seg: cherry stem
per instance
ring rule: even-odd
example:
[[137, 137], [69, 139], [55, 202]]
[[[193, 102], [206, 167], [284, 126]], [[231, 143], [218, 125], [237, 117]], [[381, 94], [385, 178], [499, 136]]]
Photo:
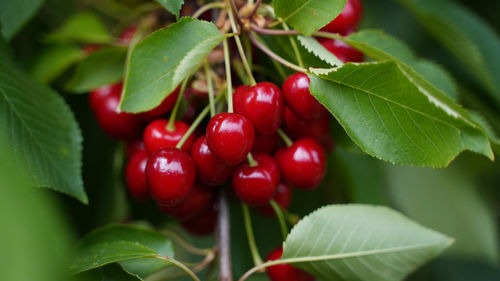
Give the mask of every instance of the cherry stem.
[[255, 14], [257, 11], [259, 7], [262, 2], [262, 0], [257, 0], [257, 1], [254, 6], [252, 10], [248, 16], [245, 17], [247, 18], [252, 18]]
[[[297, 44], [295, 39], [292, 34], [291, 36], [290, 34], [289, 38], [291, 45], [296, 57], [298, 63], [300, 67], [304, 68], [304, 63]], [[285, 23], [281, 24], [283, 25], [284, 30], [289, 30], [288, 25]]]
[[216, 8], [225, 8], [226, 4], [221, 2], [213, 2], [202, 6], [192, 15], [192, 18], [197, 18], [207, 11]]
[[286, 134], [282, 129], [278, 129], [277, 132], [282, 139], [285, 143], [287, 147], [289, 147], [293, 145], [293, 142]]
[[256, 85], [256, 81], [255, 78], [254, 78], [247, 60], [247, 58], [242, 46], [241, 40], [239, 36], [239, 31], [236, 25], [234, 17], [233, 10], [232, 9], [228, 9], [228, 14], [233, 32], [234, 34], [235, 32], [234, 38], [236, 42], [237, 48], [244, 66], [244, 68], [247, 73], [248, 77], [249, 77], [251, 86], [252, 86]]
[[287, 237], [288, 233], [288, 229], [287, 225], [285, 221], [284, 215], [282, 211], [282, 209], [277, 203], [275, 200], [271, 200], [270, 203], [271, 207], [273, 208], [276, 215], [278, 219], [280, 226], [283, 238], [283, 241], [285, 241]]
[[175, 241], [176, 242], [187, 251], [193, 254], [201, 256], [205, 256], [208, 255], [214, 251], [213, 249], [201, 249], [196, 247], [192, 245], [181, 237], [180, 235], [173, 231], [168, 229], [166, 229], [160, 232], [170, 239]]
[[227, 92], [227, 97], [228, 111], [229, 113], [233, 113], [233, 103], [232, 94], [233, 96], [232, 87], [231, 67], [230, 63], [229, 50], [227, 39], [224, 39], [223, 44], [224, 53], [225, 65], [226, 74]]
[[247, 161], [248, 161], [250, 167], [256, 167], [258, 164], [258, 162], [254, 159], [252, 154], [250, 153], [252, 152], [248, 153], [247, 157]]
[[173, 109], [170, 115], [169, 121], [167, 125], [167, 130], [171, 132], [175, 130], [175, 122], [182, 99], [184, 95], [183, 95], [185, 90], [187, 86], [187, 84], [191, 76], [189, 74], [184, 80], [181, 85], [177, 99]]
[[268, 29], [260, 27], [257, 25], [252, 23], [251, 25], [251, 29], [257, 33], [267, 35], [298, 35], [299, 33], [295, 30], [288, 30], [272, 29]]
[[[206, 116], [209, 113], [210, 109], [209, 105], [207, 105], [193, 122], [176, 146], [176, 148], [181, 149], [181, 148], [190, 136], [201, 122]], [[225, 95], [222, 93], [216, 97], [215, 101], [217, 101]]]
[[211, 71], [210, 66], [208, 60], [205, 60], [204, 62], [205, 76], [207, 84], [209, 100], [210, 110], [211, 117], [213, 117], [215, 114], [215, 108], [214, 93], [212, 80], [211, 75]]
[[230, 235], [230, 214], [226, 195], [224, 190], [221, 190], [219, 197], [218, 229], [217, 234], [218, 245], [219, 253], [219, 281], [232, 281], [233, 279], [231, 265]]
[[249, 34], [248, 36], [254, 45], [258, 48], [263, 52], [273, 59], [287, 67], [296, 71], [304, 73], [308, 70], [304, 68], [294, 64], [284, 59], [272, 51], [262, 43], [253, 36], [257, 36], [257, 34]]
[[248, 206], [244, 203], [242, 203], [242, 207], [246, 232], [248, 240], [249, 246], [254, 263], [255, 266], [261, 265], [263, 263], [262, 258], [261, 258], [257, 248], [254, 235], [253, 230], [250, 213]]
[[163, 256], [159, 255], [155, 257], [158, 259], [164, 260], [176, 266], [182, 270], [187, 274], [194, 280], [196, 281], [200, 281], [200, 280], [192, 270], [184, 264], [168, 256]]

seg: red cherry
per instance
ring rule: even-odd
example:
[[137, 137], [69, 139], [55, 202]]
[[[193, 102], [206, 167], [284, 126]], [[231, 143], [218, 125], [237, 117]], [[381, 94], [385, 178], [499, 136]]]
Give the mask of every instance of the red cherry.
[[356, 29], [362, 17], [363, 8], [362, 5], [361, 0], [348, 0], [342, 12], [331, 22], [321, 29], [323, 31], [335, 33], [343, 33], [349, 30]]
[[234, 112], [242, 115], [249, 119], [253, 124], [257, 133], [265, 135], [269, 135], [275, 133], [279, 127], [283, 118], [284, 104], [283, 95], [280, 89], [275, 84], [267, 82], [262, 82], [252, 87], [242, 86], [237, 88], [233, 96]]
[[119, 37], [121, 40], [123, 44], [130, 44], [130, 43], [134, 36], [137, 31], [138, 26], [136, 25], [129, 25], [120, 33]]
[[257, 134], [255, 137], [254, 143], [252, 147], [252, 152], [257, 153], [264, 153], [271, 154], [275, 149], [280, 139], [279, 135], [277, 133], [270, 135], [261, 135]]
[[344, 63], [351, 62], [361, 62], [365, 59], [363, 53], [354, 48], [347, 44], [339, 40], [320, 38], [319, 43], [323, 45], [326, 49], [332, 53]]
[[154, 108], [146, 112], [140, 113], [140, 117], [146, 121], [150, 121], [155, 119], [165, 114], [170, 111], [174, 107], [178, 97], [179, 96], [180, 88], [178, 87], [163, 100], [161, 104]]
[[321, 143], [326, 138], [330, 135], [330, 119], [328, 115], [324, 115], [320, 118], [309, 121], [303, 119], [299, 117], [293, 112], [287, 108], [285, 110], [285, 124], [288, 131], [294, 138], [300, 138], [309, 137], [314, 139]]
[[221, 185], [227, 181], [231, 175], [233, 170], [232, 166], [227, 165], [216, 159], [210, 150], [207, 143], [206, 136], [200, 136], [194, 143], [191, 150], [191, 155], [197, 170], [197, 174], [200, 180], [204, 183], [210, 186], [217, 186]]
[[[187, 124], [181, 121], [174, 121], [174, 130], [169, 130], [167, 126], [168, 126], [169, 120], [163, 119], [157, 119], [149, 124], [145, 129], [143, 135], [143, 140], [146, 147], [148, 151], [152, 152], [160, 148], [165, 147], [175, 147], [187, 131], [189, 127]], [[182, 147], [183, 151], [189, 152], [191, 148], [192, 144], [194, 140], [194, 136], [190, 135], [187, 140]]]
[[87, 55], [89, 55], [93, 53], [102, 48], [102, 46], [98, 44], [88, 44], [83, 47], [83, 52]]
[[236, 168], [233, 174], [232, 182], [236, 195], [244, 202], [250, 205], [259, 206], [267, 204], [274, 196], [280, 180], [279, 168], [277, 162], [269, 155], [261, 153], [256, 153], [253, 156], [258, 165], [252, 167], [247, 163], [241, 165]]
[[[278, 265], [271, 266], [267, 268], [267, 273], [269, 277], [272, 281], [314, 281], [315, 277], [297, 268], [296, 268], [289, 264], [280, 264]], [[277, 260], [281, 258], [283, 251], [282, 247], [280, 247], [273, 251], [268, 255], [267, 260]]]
[[146, 169], [146, 175], [152, 197], [161, 205], [171, 206], [179, 203], [187, 197], [193, 186], [195, 179], [196, 173], [194, 164], [190, 156], [185, 152], [176, 148], [172, 148], [168, 147], [157, 150], [151, 154]]
[[94, 90], [89, 95], [89, 103], [95, 114], [99, 124], [104, 131], [111, 136], [118, 139], [136, 139], [140, 134], [142, 127], [142, 122], [136, 115], [123, 112], [118, 113], [117, 109], [120, 102], [120, 98], [122, 90], [122, 83], [104, 86]]
[[128, 157], [131, 157], [133, 155], [138, 151], [145, 151], [146, 149], [142, 140], [134, 140], [132, 141], [127, 141], [126, 144], [126, 153]]
[[304, 138], [295, 142], [289, 147], [280, 149], [276, 152], [275, 157], [280, 168], [281, 174], [286, 182], [300, 189], [312, 189], [318, 186], [324, 178], [326, 171], [326, 153], [320, 144], [316, 141], [310, 138]]
[[228, 165], [235, 165], [243, 161], [251, 150], [255, 137], [254, 128], [251, 122], [245, 117], [236, 113], [221, 113], [214, 116], [207, 125], [206, 136], [208, 145], [214, 156], [219, 160]]
[[282, 86], [283, 91], [286, 103], [294, 112], [303, 118], [310, 120], [318, 118], [325, 114], [326, 110], [323, 105], [318, 102], [312, 95], [309, 90], [309, 86], [310, 82], [309, 78], [306, 74], [302, 73], [295, 73], [288, 77], [284, 82]]
[[193, 188], [189, 194], [180, 204], [173, 206], [164, 206], [160, 205], [161, 210], [166, 214], [174, 217], [180, 220], [186, 220], [194, 217], [200, 215], [203, 211], [207, 210], [212, 203], [212, 194], [206, 187], [196, 183]]
[[217, 222], [217, 212], [214, 206], [213, 206], [207, 210], [199, 215], [189, 220], [181, 221], [181, 225], [190, 233], [198, 236], [205, 236], [213, 233], [215, 229]]
[[149, 193], [147, 181], [145, 173], [149, 155], [145, 150], [138, 150], [132, 155], [127, 164], [125, 170], [125, 178], [126, 184], [130, 194], [135, 198], [139, 200], [144, 200], [149, 198]]
[[[273, 198], [273, 199], [281, 208], [286, 209], [288, 208], [291, 203], [292, 197], [292, 189], [287, 186], [288, 185], [283, 184], [279, 184], [276, 190], [276, 192]], [[266, 216], [274, 216], [275, 212], [271, 205], [268, 204], [268, 205], [261, 207], [257, 209], [260, 213]]]

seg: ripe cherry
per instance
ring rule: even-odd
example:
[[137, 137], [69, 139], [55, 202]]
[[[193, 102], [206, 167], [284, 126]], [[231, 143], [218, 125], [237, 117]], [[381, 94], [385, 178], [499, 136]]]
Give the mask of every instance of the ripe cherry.
[[215, 157], [222, 162], [228, 165], [235, 165], [243, 161], [251, 150], [254, 140], [254, 128], [251, 122], [245, 117], [236, 113], [221, 113], [214, 116], [207, 125], [206, 135], [208, 146]]
[[217, 186], [221, 185], [227, 181], [231, 175], [233, 170], [233, 166], [227, 165], [220, 161], [216, 159], [210, 150], [207, 143], [206, 136], [200, 136], [194, 143], [191, 150], [191, 155], [197, 170], [197, 175], [200, 180], [204, 183], [210, 186]]
[[238, 87], [233, 95], [234, 111], [248, 118], [254, 125], [256, 133], [265, 135], [269, 135], [275, 133], [279, 127], [283, 118], [284, 106], [284, 99], [280, 89], [275, 84], [268, 82], [257, 83], [254, 87], [244, 86]]
[[285, 181], [286, 182], [300, 189], [311, 189], [315, 188], [320, 184], [324, 177], [326, 172], [326, 153], [320, 144], [316, 141], [310, 138], [304, 138], [295, 142], [289, 147], [279, 149], [276, 153], [275, 157], [279, 165], [281, 174]]
[[141, 118], [147, 121], [150, 121], [155, 119], [165, 114], [171, 110], [174, 106], [176, 102], [179, 95], [180, 90], [179, 86], [163, 100], [161, 104], [154, 108], [146, 112], [141, 113], [139, 114]]
[[[291, 203], [292, 197], [292, 189], [286, 185], [280, 183], [277, 188], [274, 196], [273, 199], [282, 209], [287, 209]], [[275, 212], [273, 208], [269, 203], [268, 205], [261, 207], [257, 209], [260, 213], [266, 216], [271, 216], [275, 215]]]
[[[143, 135], [143, 140], [146, 147], [148, 151], [152, 152], [160, 148], [165, 147], [175, 147], [187, 131], [189, 127], [187, 124], [181, 121], [175, 121], [172, 129], [168, 128], [169, 120], [163, 119], [157, 119], [149, 124], [145, 129]], [[194, 140], [194, 136], [192, 134], [183, 145], [182, 150], [189, 152], [191, 148], [192, 144]]]
[[252, 152], [259, 153], [264, 153], [271, 154], [275, 149], [278, 144], [280, 139], [279, 135], [276, 132], [275, 134], [269, 135], [261, 135], [257, 134], [255, 137], [254, 143], [252, 147]]
[[267, 204], [274, 196], [280, 180], [279, 168], [277, 162], [269, 155], [260, 153], [256, 153], [253, 157], [254, 157], [256, 164], [255, 166], [245, 163], [237, 167], [233, 173], [232, 183], [236, 194], [240, 199], [242, 201], [250, 205], [259, 206]]
[[149, 154], [144, 150], [137, 150], [131, 157], [128, 162], [125, 169], [125, 178], [126, 184], [130, 194], [135, 198], [139, 200], [144, 200], [148, 198], [149, 194], [148, 185], [146, 177], [146, 167], [148, 160]]
[[126, 144], [126, 153], [128, 157], [130, 157], [136, 153], [137, 151], [146, 150], [146, 149], [142, 140], [134, 140], [132, 141], [127, 141]]
[[320, 118], [308, 121], [303, 119], [299, 117], [293, 112], [287, 108], [285, 110], [285, 123], [287, 130], [293, 137], [297, 139], [307, 137], [312, 138], [324, 145], [330, 142], [332, 138], [330, 134], [330, 118], [328, 115], [324, 115]]
[[285, 98], [287, 105], [297, 114], [303, 118], [310, 120], [318, 118], [325, 114], [326, 110], [323, 105], [318, 102], [312, 95], [309, 90], [310, 81], [308, 76], [303, 73], [295, 73], [288, 77], [283, 83], [282, 88]]
[[192, 190], [189, 194], [182, 202], [177, 205], [173, 206], [166, 206], [160, 205], [161, 210], [166, 214], [174, 217], [180, 220], [185, 220], [193, 218], [199, 215], [210, 207], [212, 203], [212, 193], [204, 186], [198, 183], [195, 183]]
[[89, 102], [102, 129], [111, 136], [118, 139], [136, 139], [140, 134], [142, 127], [142, 122], [137, 115], [123, 112], [117, 112], [118, 106], [120, 102], [121, 94], [123, 86], [122, 83], [104, 86], [94, 90], [89, 95]]
[[328, 32], [344, 34], [346, 31], [356, 29], [359, 24], [362, 17], [362, 12], [363, 8], [362, 5], [361, 0], [348, 0], [343, 10], [334, 20], [320, 30]]
[[119, 37], [123, 44], [129, 44], [133, 38], [137, 31], [138, 26], [133, 24], [128, 26], [120, 33]]
[[[269, 277], [272, 281], [311, 281], [315, 280], [315, 277], [297, 268], [296, 268], [289, 264], [281, 264], [277, 265], [271, 266], [267, 268], [267, 273]], [[282, 247], [280, 247], [273, 251], [268, 255], [267, 260], [276, 260], [281, 258], [283, 253]]]
[[152, 197], [161, 205], [171, 206], [179, 203], [187, 197], [193, 186], [195, 179], [196, 173], [194, 164], [190, 156], [185, 152], [176, 148], [160, 148], [151, 154], [146, 169], [146, 175]]
[[364, 58], [363, 53], [354, 48], [347, 44], [339, 40], [320, 38], [319, 43], [325, 47], [329, 51], [332, 53], [344, 63], [351, 62], [362, 62]]
[[217, 222], [217, 211], [214, 205], [197, 216], [188, 220], [181, 221], [181, 225], [190, 233], [198, 236], [205, 236], [213, 233], [215, 229]]

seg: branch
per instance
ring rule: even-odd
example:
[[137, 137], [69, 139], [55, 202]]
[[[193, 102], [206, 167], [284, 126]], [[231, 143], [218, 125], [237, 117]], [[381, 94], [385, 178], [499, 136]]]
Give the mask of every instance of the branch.
[[230, 240], [230, 217], [228, 205], [226, 196], [224, 191], [220, 191], [219, 203], [218, 226], [217, 237], [219, 249], [219, 264], [220, 268], [219, 275], [219, 281], [232, 281], [233, 279], [231, 265]]

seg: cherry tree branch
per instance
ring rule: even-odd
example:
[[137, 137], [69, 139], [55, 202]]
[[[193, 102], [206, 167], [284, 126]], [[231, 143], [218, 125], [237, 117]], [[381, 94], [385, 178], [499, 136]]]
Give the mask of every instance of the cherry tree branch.
[[219, 197], [219, 206], [218, 223], [217, 236], [219, 252], [219, 281], [232, 281], [233, 279], [231, 264], [230, 241], [230, 218], [229, 209], [225, 192], [221, 190]]

